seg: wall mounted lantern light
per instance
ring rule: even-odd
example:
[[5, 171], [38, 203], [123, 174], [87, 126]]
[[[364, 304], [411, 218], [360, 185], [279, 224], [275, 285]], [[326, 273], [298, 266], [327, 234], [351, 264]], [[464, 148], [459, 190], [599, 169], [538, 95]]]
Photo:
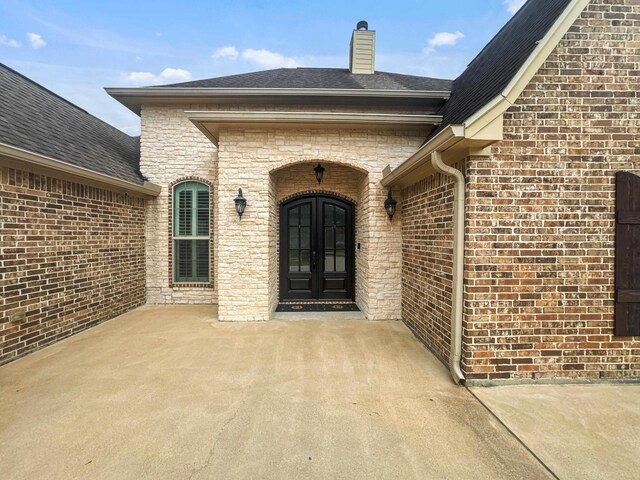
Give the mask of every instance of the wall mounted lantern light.
[[393, 192], [389, 191], [388, 196], [384, 203], [384, 207], [388, 216], [390, 221], [392, 220], [394, 215], [396, 211], [397, 201], [392, 197], [392, 193]]
[[241, 219], [246, 207], [246, 200], [243, 196], [242, 191], [242, 189], [238, 189], [238, 196], [234, 199], [235, 205], [236, 210], [240, 218]]
[[325, 169], [319, 162], [318, 164], [314, 169], [316, 178], [318, 182], [318, 184], [320, 184], [323, 178], [323, 176]]

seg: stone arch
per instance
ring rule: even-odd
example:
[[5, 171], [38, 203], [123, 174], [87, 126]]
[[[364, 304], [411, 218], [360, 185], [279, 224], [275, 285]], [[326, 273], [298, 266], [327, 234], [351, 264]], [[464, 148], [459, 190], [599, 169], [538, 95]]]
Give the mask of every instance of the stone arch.
[[316, 163], [327, 164], [340, 165], [345, 167], [349, 167], [363, 174], [368, 175], [369, 171], [364, 165], [357, 161], [345, 160], [341, 158], [334, 158], [328, 157], [320, 158], [313, 156], [306, 157], [302, 156], [297, 156], [297, 157], [283, 160], [274, 166], [269, 173], [272, 174], [289, 167], [301, 164], [312, 164]]
[[278, 205], [281, 205], [291, 200], [301, 197], [311, 195], [328, 195], [337, 197], [350, 202], [357, 207], [358, 201], [350, 196], [338, 193], [331, 190], [325, 189], [312, 189], [298, 192], [284, 197], [278, 201]]

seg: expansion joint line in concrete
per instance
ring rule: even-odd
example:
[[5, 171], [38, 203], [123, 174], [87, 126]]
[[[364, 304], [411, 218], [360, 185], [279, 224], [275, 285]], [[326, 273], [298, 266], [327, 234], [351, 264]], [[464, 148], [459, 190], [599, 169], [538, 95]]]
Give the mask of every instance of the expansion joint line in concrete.
[[529, 453], [552, 475], [555, 480], [561, 480], [555, 473], [528, 445], [512, 430], [504, 423], [500, 417], [495, 413], [478, 397], [474, 393], [467, 385], [463, 387], [497, 420]]

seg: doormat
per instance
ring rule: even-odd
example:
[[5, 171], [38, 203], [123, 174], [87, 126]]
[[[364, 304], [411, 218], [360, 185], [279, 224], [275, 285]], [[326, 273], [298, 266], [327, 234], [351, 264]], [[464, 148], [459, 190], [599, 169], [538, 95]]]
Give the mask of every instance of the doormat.
[[347, 311], [351, 312], [360, 310], [354, 302], [348, 302], [346, 303], [279, 303], [276, 309], [276, 312], [332, 312]]

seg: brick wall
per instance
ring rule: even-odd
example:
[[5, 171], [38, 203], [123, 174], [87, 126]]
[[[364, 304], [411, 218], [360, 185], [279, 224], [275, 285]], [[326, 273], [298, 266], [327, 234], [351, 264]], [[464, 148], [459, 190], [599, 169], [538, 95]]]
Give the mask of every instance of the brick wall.
[[633, 0], [593, 0], [511, 109], [505, 114], [505, 140], [494, 147], [492, 158], [470, 158], [468, 164], [467, 243], [464, 370], [471, 381], [496, 380], [537, 380], [551, 378], [589, 379], [640, 376], [640, 338], [613, 338], [614, 288], [614, 174], [620, 170], [640, 172], [640, 135], [638, 122], [640, 81], [640, 3]]
[[402, 217], [402, 320], [424, 344], [446, 363], [450, 353], [450, 324], [452, 304], [453, 214], [453, 183], [451, 179], [441, 174], [434, 174], [403, 190], [401, 203]]
[[143, 304], [145, 275], [144, 250], [144, 199], [37, 174], [0, 166], [0, 228], [2, 232], [0, 266], [0, 365], [88, 328]]

